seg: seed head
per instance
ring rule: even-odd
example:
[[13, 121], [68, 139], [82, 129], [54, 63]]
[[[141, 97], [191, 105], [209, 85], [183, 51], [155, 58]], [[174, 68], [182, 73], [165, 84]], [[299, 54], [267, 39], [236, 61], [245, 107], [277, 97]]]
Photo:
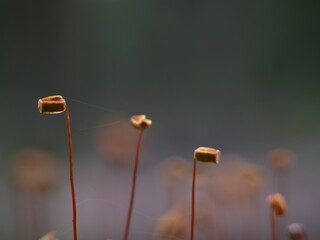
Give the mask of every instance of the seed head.
[[64, 112], [66, 109], [66, 101], [60, 95], [56, 95], [52, 96], [46, 97], [38, 100], [38, 108], [40, 112], [40, 113], [47, 114], [56, 114]]
[[13, 156], [12, 175], [12, 179], [17, 188], [24, 191], [29, 192], [35, 193], [44, 192], [50, 189], [54, 184], [56, 180], [56, 167], [54, 159], [47, 153], [37, 149], [23, 149], [18, 152]]
[[276, 149], [269, 154], [269, 160], [272, 166], [278, 168], [283, 168], [290, 167], [290, 166], [292, 163], [294, 158], [294, 154], [290, 151], [285, 149]]
[[55, 234], [51, 232], [49, 233], [48, 233], [39, 239], [42, 240], [54, 240], [55, 238]]
[[[135, 145], [136, 141], [136, 132], [135, 130], [128, 121], [127, 117], [117, 116], [108, 116], [101, 120], [98, 124], [99, 128], [94, 128], [95, 144], [99, 153], [103, 158], [107, 162], [114, 164], [120, 167], [124, 167], [131, 163], [131, 156], [134, 155], [134, 150], [129, 146]], [[117, 124], [108, 124], [111, 122], [117, 122]]]
[[290, 239], [295, 240], [307, 240], [307, 234], [305, 229], [303, 225], [298, 223], [292, 223], [287, 227], [287, 231], [290, 237]]
[[266, 200], [267, 202], [270, 206], [276, 215], [279, 216], [284, 215], [287, 211], [287, 206], [285, 198], [279, 193], [275, 193], [267, 196]]
[[243, 188], [252, 192], [261, 190], [264, 186], [266, 181], [264, 172], [262, 168], [258, 166], [251, 164], [246, 164], [240, 169], [240, 180], [243, 185], [244, 185]]
[[179, 211], [172, 210], [162, 216], [158, 221], [156, 225], [155, 234], [155, 239], [157, 240], [178, 239], [183, 239], [184, 237], [185, 232], [186, 228], [185, 227], [186, 223], [186, 219], [184, 215]]
[[149, 118], [148, 120], [145, 115], [135, 115], [131, 117], [131, 123], [133, 127], [137, 128], [137, 129], [142, 131], [146, 129], [151, 126], [152, 122]]
[[220, 159], [221, 153], [219, 150], [211, 148], [205, 147], [198, 147], [194, 152], [194, 159], [198, 161], [204, 162], [215, 163], [215, 164], [219, 163]]
[[172, 178], [179, 179], [185, 179], [188, 174], [187, 175], [189, 168], [188, 163], [183, 158], [177, 157], [171, 157], [165, 161], [164, 170], [166, 178], [169, 177], [171, 180]]

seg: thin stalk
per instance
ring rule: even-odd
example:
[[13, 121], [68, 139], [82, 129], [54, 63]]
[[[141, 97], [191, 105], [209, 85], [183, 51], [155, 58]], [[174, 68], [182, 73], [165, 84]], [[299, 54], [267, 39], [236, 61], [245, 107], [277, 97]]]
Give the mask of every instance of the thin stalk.
[[127, 217], [125, 231], [124, 235], [123, 240], [127, 240], [128, 238], [131, 220], [132, 213], [134, 201], [135, 192], [136, 180], [138, 167], [139, 159], [139, 155], [142, 137], [143, 136], [143, 132], [141, 129], [139, 136], [137, 145], [135, 158], [133, 175], [132, 180], [132, 186], [131, 191], [130, 202]]
[[40, 208], [42, 223], [42, 229], [45, 229], [47, 231], [51, 230], [51, 228], [49, 223], [48, 208], [47, 203], [48, 205], [47, 199], [47, 195], [46, 193], [42, 193], [38, 196], [39, 198], [41, 209]]
[[270, 210], [270, 217], [271, 233], [271, 237], [272, 235], [271, 239], [273, 240], [277, 240], [278, 239], [277, 237], [276, 222], [276, 217], [274, 212], [271, 208]]
[[31, 194], [28, 196], [29, 200], [31, 214], [30, 215], [32, 226], [32, 234], [33, 238], [39, 239], [39, 226], [37, 210], [37, 205], [38, 205], [36, 201], [36, 196], [35, 196], [32, 194]]
[[170, 209], [173, 207], [174, 203], [174, 198], [175, 200], [174, 194], [175, 196], [176, 183], [176, 179], [174, 177], [170, 176], [168, 178], [167, 176], [166, 182], [167, 198], [167, 208]]
[[196, 174], [196, 159], [194, 159], [193, 172], [192, 190], [192, 204], [191, 215], [191, 219], [190, 236], [190, 240], [193, 240], [194, 238], [194, 223], [195, 207], [195, 190]]
[[68, 140], [69, 156], [69, 168], [70, 180], [72, 199], [73, 219], [73, 239], [76, 240], [77, 240], [77, 219], [76, 200], [75, 189], [74, 184], [73, 167], [73, 163], [72, 144], [71, 130], [70, 119], [69, 110], [67, 104], [66, 107], [66, 119], [68, 136]]

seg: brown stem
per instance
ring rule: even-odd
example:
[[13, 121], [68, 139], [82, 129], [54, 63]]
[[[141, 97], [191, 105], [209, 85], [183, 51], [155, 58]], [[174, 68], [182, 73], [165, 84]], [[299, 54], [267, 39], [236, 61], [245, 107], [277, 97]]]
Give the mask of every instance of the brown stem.
[[141, 130], [139, 136], [136, 150], [136, 154], [135, 158], [133, 175], [132, 180], [132, 185], [131, 192], [130, 201], [127, 218], [126, 223], [125, 231], [124, 235], [123, 240], [127, 240], [128, 238], [132, 213], [134, 201], [135, 191], [136, 180], [138, 167], [139, 157], [140, 148], [143, 132], [143, 130]]
[[276, 222], [276, 217], [274, 212], [271, 208], [270, 211], [270, 218], [271, 232], [272, 238], [270, 239], [275, 240], [279, 239], [277, 237]]
[[194, 238], [194, 220], [195, 204], [195, 190], [196, 174], [196, 159], [194, 159], [193, 172], [192, 190], [192, 201], [191, 218], [191, 225], [190, 229], [191, 227], [190, 234], [190, 240], [193, 240]]
[[69, 167], [70, 181], [72, 198], [73, 218], [73, 232], [74, 240], [77, 240], [77, 219], [76, 202], [75, 189], [74, 184], [73, 169], [72, 144], [71, 131], [70, 118], [68, 106], [66, 104], [66, 118], [68, 137], [69, 157]]

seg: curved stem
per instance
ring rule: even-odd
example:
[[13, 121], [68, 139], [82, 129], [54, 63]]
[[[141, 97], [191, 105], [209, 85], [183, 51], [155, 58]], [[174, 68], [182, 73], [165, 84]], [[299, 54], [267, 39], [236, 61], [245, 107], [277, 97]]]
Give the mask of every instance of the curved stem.
[[193, 172], [192, 190], [192, 203], [191, 216], [190, 239], [191, 240], [195, 239], [194, 238], [194, 223], [195, 207], [195, 190], [196, 174], [196, 159], [194, 159]]
[[74, 185], [73, 168], [73, 163], [72, 144], [71, 131], [70, 118], [68, 106], [66, 106], [66, 118], [68, 137], [69, 157], [69, 167], [70, 181], [72, 198], [73, 218], [73, 232], [74, 240], [77, 240], [77, 219], [76, 202], [75, 189]]
[[136, 154], [135, 158], [133, 175], [132, 180], [132, 185], [131, 192], [130, 201], [127, 218], [126, 223], [125, 231], [124, 235], [123, 240], [127, 240], [128, 238], [132, 213], [134, 201], [135, 191], [136, 180], [138, 167], [139, 157], [139, 155], [143, 131], [140, 131], [136, 150]]

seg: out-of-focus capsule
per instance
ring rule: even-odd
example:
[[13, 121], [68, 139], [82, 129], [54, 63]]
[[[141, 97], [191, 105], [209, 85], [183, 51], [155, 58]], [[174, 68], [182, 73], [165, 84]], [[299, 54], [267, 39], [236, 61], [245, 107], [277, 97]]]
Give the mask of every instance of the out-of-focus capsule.
[[278, 168], [283, 168], [290, 167], [292, 164], [294, 159], [294, 155], [291, 151], [284, 149], [277, 149], [269, 153], [269, 155], [268, 158], [272, 166]]
[[65, 99], [61, 98], [63, 97], [59, 95], [56, 95], [52, 96], [46, 97], [38, 100], [38, 108], [40, 112], [40, 113], [47, 114], [56, 114], [64, 112], [66, 109], [66, 103]]
[[178, 180], [186, 179], [186, 178], [188, 174], [189, 166], [187, 162], [183, 158], [177, 157], [171, 157], [167, 159], [164, 165], [164, 168], [165, 178], [169, 177], [171, 179], [169, 180], [176, 179], [180, 179]]
[[287, 206], [285, 198], [279, 193], [275, 193], [267, 196], [266, 200], [268, 204], [269, 204], [271, 208], [277, 216], [280, 216], [286, 214], [287, 210]]
[[51, 232], [49, 233], [48, 233], [39, 239], [42, 240], [55, 240], [56, 238], [55, 239], [55, 234]]
[[186, 217], [180, 212], [171, 210], [171, 211], [162, 216], [158, 221], [156, 225], [155, 234], [155, 240], [179, 239], [184, 239], [184, 237], [186, 229]]
[[307, 234], [305, 228], [302, 224], [296, 223], [292, 223], [287, 227], [287, 231], [289, 235], [290, 239], [295, 240], [307, 240]]
[[29, 192], [37, 193], [46, 191], [50, 189], [54, 184], [57, 179], [55, 160], [47, 153], [40, 150], [34, 149], [23, 149], [16, 153], [13, 157], [12, 175], [12, 179], [17, 188], [24, 191]]
[[147, 119], [145, 115], [135, 115], [131, 117], [131, 122], [132, 126], [136, 128], [141, 131], [146, 129], [150, 127], [152, 123], [153, 122], [149, 119]]
[[198, 161], [211, 163], [215, 163], [215, 164], [219, 163], [220, 159], [221, 153], [219, 150], [211, 148], [205, 147], [198, 147], [194, 152], [194, 159]]

